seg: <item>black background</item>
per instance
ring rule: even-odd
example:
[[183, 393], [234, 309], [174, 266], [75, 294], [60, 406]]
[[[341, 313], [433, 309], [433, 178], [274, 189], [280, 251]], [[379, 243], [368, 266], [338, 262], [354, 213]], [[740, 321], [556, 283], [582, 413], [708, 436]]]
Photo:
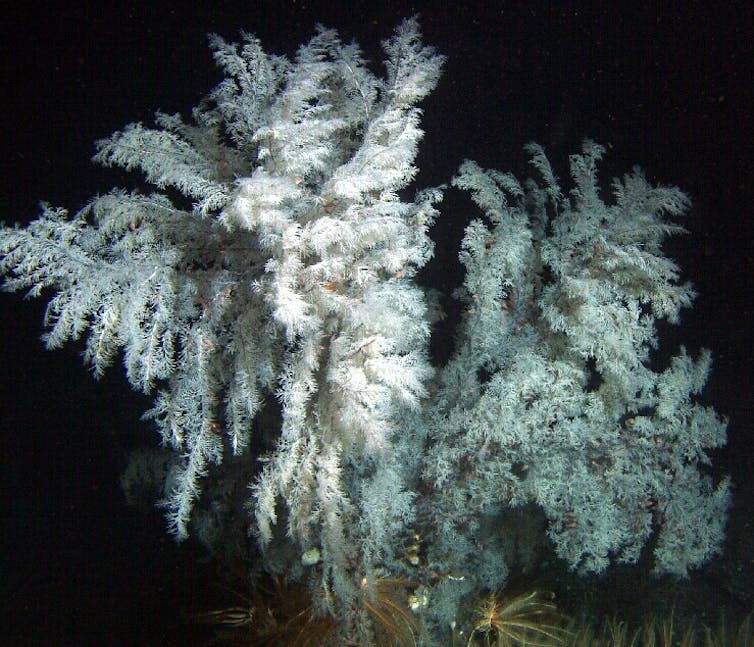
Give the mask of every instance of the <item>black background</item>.
[[[753, 182], [752, 127], [754, 15], [750, 2], [710, 3], [594, 3], [427, 3], [353, 2], [133, 3], [6, 3], [0, 11], [1, 93], [0, 220], [26, 222], [37, 215], [39, 199], [76, 210], [92, 195], [116, 185], [133, 186], [139, 179], [90, 164], [94, 141], [134, 120], [149, 123], [155, 109], [186, 114], [221, 78], [207, 47], [208, 31], [235, 41], [242, 29], [259, 35], [267, 51], [290, 55], [311, 36], [316, 22], [338, 29], [344, 40], [356, 39], [381, 73], [381, 42], [402, 18], [419, 12], [424, 40], [449, 57], [439, 87], [423, 104], [425, 114], [416, 188], [447, 182], [464, 157], [523, 177], [530, 172], [521, 146], [532, 140], [543, 144], [560, 177], [565, 179], [567, 158], [586, 135], [609, 147], [600, 175], [606, 180], [640, 163], [651, 181], [678, 185], [692, 196], [694, 207], [684, 223], [691, 234], [671, 241], [668, 249], [700, 293], [694, 309], [684, 313], [682, 326], [661, 328], [667, 349], [711, 347], [715, 365], [702, 398], [730, 417], [729, 443], [716, 462], [736, 480], [736, 504], [730, 529], [731, 542], [752, 531], [752, 360]], [[177, 548], [163, 533], [160, 516], [127, 510], [117, 483], [129, 449], [157, 442], [156, 435], [138, 419], [149, 401], [130, 391], [117, 366], [95, 383], [80, 364], [80, 346], [46, 353], [38, 340], [44, 304], [0, 294], [0, 497], [0, 598], [3, 644], [200, 644], [205, 635], [184, 623], [184, 614], [207, 607], [213, 568], [190, 543]], [[449, 293], [462, 279], [456, 257], [463, 228], [472, 214], [467, 201], [449, 190], [434, 235], [437, 255], [422, 280]], [[453, 340], [448, 330], [440, 330], [432, 342], [437, 357], [447, 356]]]

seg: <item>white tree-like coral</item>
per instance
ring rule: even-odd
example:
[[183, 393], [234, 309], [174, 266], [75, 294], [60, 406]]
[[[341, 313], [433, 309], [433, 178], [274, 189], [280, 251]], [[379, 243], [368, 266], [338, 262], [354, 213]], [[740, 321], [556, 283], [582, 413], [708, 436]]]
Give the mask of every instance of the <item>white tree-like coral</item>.
[[[418, 407], [431, 371], [426, 353], [428, 331], [423, 294], [411, 279], [433, 253], [427, 230], [435, 216], [439, 191], [419, 192], [414, 202], [402, 202], [397, 195], [415, 175], [414, 161], [420, 136], [418, 102], [435, 87], [444, 59], [421, 43], [416, 20], [406, 20], [384, 44], [387, 70], [383, 78], [369, 70], [357, 46], [343, 44], [335, 32], [321, 27], [292, 61], [265, 53], [257, 39], [247, 34], [239, 47], [214, 35], [210, 45], [227, 78], [195, 109], [189, 124], [178, 115], [157, 114], [155, 128], [134, 123], [98, 143], [97, 162], [141, 171], [157, 193], [115, 191], [97, 198], [73, 216], [49, 207], [28, 228], [2, 229], [2, 264], [6, 290], [53, 291], [46, 315], [48, 347], [87, 335], [85, 356], [98, 376], [123, 350], [128, 377], [134, 388], [157, 395], [149, 415], [178, 456], [171, 469], [165, 501], [171, 531], [180, 538], [187, 536], [192, 512], [205, 484], [228, 472], [221, 466], [244, 454], [255, 531], [266, 550], [283, 513], [286, 533], [302, 552], [314, 545], [321, 551], [323, 588], [346, 599], [355, 578], [346, 564], [359, 560], [360, 549], [380, 542], [358, 532], [394, 522], [373, 519], [373, 526], [345, 524], [361, 505], [349, 481], [355, 469], [366, 482], [380, 461], [393, 462], [392, 438], [403, 409]], [[279, 429], [268, 429], [258, 416], [265, 405]], [[371, 515], [391, 515], [371, 508]]]
[[570, 169], [576, 188], [565, 198], [541, 146], [529, 145], [532, 162], [544, 179], [543, 187], [530, 180], [525, 188], [511, 175], [483, 169], [473, 162], [464, 162], [453, 184], [469, 191], [490, 224], [475, 219], [466, 230], [461, 257], [467, 271], [462, 296], [466, 304], [457, 352], [439, 376], [440, 387], [421, 424], [430, 434], [423, 470], [434, 494], [424, 501], [435, 520], [429, 550], [434, 569], [472, 580], [439, 592], [456, 600], [469, 589], [499, 587], [505, 580], [509, 566], [502, 558], [491, 568], [487, 546], [497, 546], [511, 530], [501, 521], [510, 509], [534, 504], [546, 517], [548, 535], [558, 555], [579, 572], [602, 572], [610, 562], [635, 562], [653, 534], [655, 570], [683, 576], [721, 550], [730, 492], [727, 478], [716, 484], [707, 473], [709, 450], [725, 444], [726, 421], [693, 399], [705, 384], [710, 364], [708, 350], [694, 361], [683, 348], [664, 371], [650, 369], [650, 352], [657, 344], [656, 319], [678, 320], [679, 309], [690, 304], [694, 293], [688, 284], [679, 283], [679, 268], [660, 252], [664, 237], [684, 230], [665, 218], [684, 214], [689, 200], [678, 188], [650, 186], [638, 169], [612, 184], [614, 202], [608, 205], [599, 198], [596, 168], [605, 148], [586, 140], [581, 154], [571, 156]]

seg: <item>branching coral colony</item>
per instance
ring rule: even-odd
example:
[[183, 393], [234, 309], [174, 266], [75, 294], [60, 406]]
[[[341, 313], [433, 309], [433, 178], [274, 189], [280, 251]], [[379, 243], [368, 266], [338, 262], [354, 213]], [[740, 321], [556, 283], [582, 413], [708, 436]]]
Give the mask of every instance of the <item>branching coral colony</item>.
[[540, 181], [522, 184], [513, 176], [465, 162], [452, 182], [469, 193], [483, 215], [469, 224], [462, 244], [464, 313], [455, 356], [439, 371], [431, 368], [426, 347], [434, 310], [413, 277], [433, 254], [428, 234], [441, 190], [421, 190], [411, 203], [398, 197], [414, 177], [421, 111], [416, 105], [436, 86], [444, 59], [422, 43], [415, 19], [404, 21], [384, 44], [386, 73], [381, 78], [368, 68], [358, 48], [321, 26], [292, 60], [267, 54], [250, 34], [238, 46], [213, 35], [210, 46], [226, 77], [193, 111], [191, 121], [158, 112], [154, 129], [135, 123], [97, 143], [96, 162], [141, 170], [155, 192], [114, 190], [96, 198], [74, 215], [49, 206], [26, 228], [3, 228], [0, 238], [5, 289], [49, 294], [45, 341], [50, 349], [85, 336], [85, 359], [98, 376], [121, 352], [132, 387], [156, 396], [148, 415], [162, 433], [163, 454], [140, 453], [123, 481], [127, 491], [159, 478], [170, 531], [180, 539], [194, 532], [218, 557], [246, 559], [255, 578], [264, 571], [308, 584], [317, 610], [338, 619], [342, 638], [367, 643], [374, 637], [379, 581], [406, 581], [428, 642], [438, 644], [452, 623], [467, 622], [458, 607], [463, 596], [503, 588], [510, 565], [527, 559], [521, 532], [545, 530], [558, 555], [576, 570], [601, 571], [611, 562], [635, 562], [652, 535], [656, 571], [684, 575], [720, 550], [729, 497], [727, 480], [716, 484], [700, 468], [710, 463], [706, 451], [725, 442], [725, 421], [693, 400], [706, 382], [710, 353], [694, 359], [683, 349], [662, 372], [648, 367], [658, 317], [674, 322], [694, 294], [659, 248], [665, 236], [683, 230], [665, 218], [684, 214], [689, 200], [678, 188], [651, 187], [637, 169], [614, 183], [609, 205], [599, 197], [595, 169], [605, 149], [589, 141], [569, 161], [574, 190], [564, 193], [541, 147], [528, 147]]

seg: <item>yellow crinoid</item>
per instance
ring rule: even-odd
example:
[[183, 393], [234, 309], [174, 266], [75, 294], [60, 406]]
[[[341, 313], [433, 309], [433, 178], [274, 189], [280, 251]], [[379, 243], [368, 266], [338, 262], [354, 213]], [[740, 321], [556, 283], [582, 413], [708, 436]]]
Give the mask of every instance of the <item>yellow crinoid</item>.
[[476, 612], [476, 622], [469, 636], [467, 647], [491, 647], [536, 646], [547, 647], [564, 644], [569, 634], [564, 627], [564, 619], [551, 600], [551, 596], [540, 591], [534, 591], [513, 597], [507, 597], [494, 593], [487, 596], [482, 600]]
[[365, 593], [362, 604], [372, 620], [375, 633], [376, 645], [381, 646], [413, 647], [417, 644], [416, 639], [419, 632], [419, 622], [410, 609], [406, 587], [408, 583], [404, 580], [399, 578], [377, 578], [375, 582], [370, 583], [365, 577], [362, 581], [362, 588]]

